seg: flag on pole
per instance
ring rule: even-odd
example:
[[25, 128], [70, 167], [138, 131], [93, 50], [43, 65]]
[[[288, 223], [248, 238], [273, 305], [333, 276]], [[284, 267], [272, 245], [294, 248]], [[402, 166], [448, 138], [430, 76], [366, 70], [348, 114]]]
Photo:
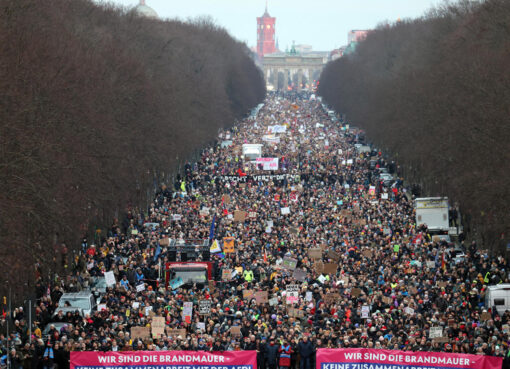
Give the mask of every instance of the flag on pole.
[[157, 247], [155, 251], [153, 261], [156, 261], [161, 253], [161, 248], [159, 243], [158, 241]]
[[215, 223], [216, 215], [215, 213], [210, 227], [209, 239], [210, 241], [213, 240], [215, 232]]

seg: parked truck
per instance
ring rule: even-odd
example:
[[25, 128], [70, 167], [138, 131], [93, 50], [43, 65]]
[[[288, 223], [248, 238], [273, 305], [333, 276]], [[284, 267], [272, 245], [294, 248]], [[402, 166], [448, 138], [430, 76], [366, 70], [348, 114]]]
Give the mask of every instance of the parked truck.
[[416, 221], [417, 227], [424, 224], [427, 225], [429, 231], [434, 232], [448, 232], [449, 228], [449, 206], [447, 197], [430, 197], [426, 198], [417, 198], [415, 201]]
[[485, 296], [485, 307], [497, 310], [498, 314], [503, 315], [508, 309], [510, 312], [510, 284], [501, 284], [495, 285], [488, 286]]

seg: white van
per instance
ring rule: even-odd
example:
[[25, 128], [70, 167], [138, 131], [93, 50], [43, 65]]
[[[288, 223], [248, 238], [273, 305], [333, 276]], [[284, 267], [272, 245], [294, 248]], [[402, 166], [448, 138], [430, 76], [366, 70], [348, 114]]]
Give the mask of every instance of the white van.
[[503, 315], [507, 309], [510, 311], [510, 284], [500, 284], [496, 285], [488, 286], [485, 297], [485, 307], [490, 308], [496, 309], [499, 315]]
[[68, 293], [64, 293], [61, 297], [59, 301], [59, 307], [67, 307], [77, 308], [82, 310], [84, 315], [91, 314], [96, 309], [97, 305], [96, 300], [93, 294], [89, 291], [80, 291], [82, 292]]

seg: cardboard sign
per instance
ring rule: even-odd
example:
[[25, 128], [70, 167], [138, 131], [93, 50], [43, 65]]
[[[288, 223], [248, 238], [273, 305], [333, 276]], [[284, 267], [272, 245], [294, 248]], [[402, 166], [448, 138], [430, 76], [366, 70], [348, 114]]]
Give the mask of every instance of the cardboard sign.
[[336, 274], [338, 266], [338, 264], [336, 263], [326, 263], [324, 264], [323, 273], [331, 275], [334, 274]]
[[354, 297], [358, 297], [360, 296], [362, 291], [360, 290], [362, 289], [357, 288], [353, 288], [351, 291], [351, 295]]
[[319, 246], [319, 248], [312, 248], [308, 250], [308, 256], [312, 259], [321, 259], [322, 257], [322, 250]]
[[234, 245], [235, 241], [233, 237], [224, 237], [223, 240], [223, 252], [226, 253], [234, 253]]
[[299, 234], [299, 230], [300, 232], [299, 228], [295, 227], [290, 227], [289, 230], [291, 234], [295, 235]]
[[147, 327], [131, 327], [131, 338], [134, 339], [139, 339], [143, 340], [152, 338], [151, 337], [151, 328]]
[[236, 210], [235, 212], [234, 210], [234, 221], [239, 222], [244, 222], [247, 217], [248, 213], [245, 211], [240, 210]]
[[329, 250], [327, 254], [327, 257], [335, 261], [339, 261], [341, 257], [339, 253], [338, 253], [333, 250]]
[[209, 281], [208, 282], [208, 287], [210, 292], [213, 292], [215, 289], [215, 281], [211, 280]]
[[372, 250], [364, 250], [362, 253], [363, 256], [367, 258], [372, 258], [373, 254], [372, 256]]
[[483, 312], [480, 316], [480, 320], [483, 321], [491, 320], [492, 319], [492, 315], [491, 314], [487, 312]]
[[168, 329], [167, 331], [167, 335], [175, 338], [182, 337], [180, 338], [185, 339], [187, 334], [186, 329]]
[[249, 300], [254, 297], [254, 291], [252, 290], [243, 290], [243, 299], [245, 299]]
[[158, 338], [165, 333], [165, 318], [163, 317], [153, 317], [152, 320], [151, 326], [151, 330], [153, 338]]
[[159, 240], [160, 247], [161, 246], [169, 246], [170, 242], [170, 239], [168, 238], [163, 238]]
[[435, 338], [434, 337], [433, 342], [442, 343], [449, 343], [449, 338], [447, 337], [437, 337], [439, 338]]
[[212, 302], [211, 300], [200, 300], [199, 303], [199, 315], [210, 315], [211, 310]]
[[327, 303], [335, 303], [340, 300], [340, 296], [341, 297], [339, 293], [329, 293], [324, 296], [324, 301]]
[[321, 261], [316, 261], [314, 264], [314, 269], [318, 274], [322, 274], [324, 269], [324, 263]]
[[448, 282], [442, 281], [438, 281], [437, 284], [438, 287], [441, 288], [446, 287], [448, 286]]
[[297, 260], [289, 257], [285, 257], [283, 260], [282, 264], [283, 268], [290, 270], [292, 270], [296, 269], [297, 264]]
[[241, 335], [241, 327], [239, 326], [234, 326], [230, 328], [230, 334], [235, 337], [240, 337]]
[[222, 268], [222, 281], [230, 281], [232, 277], [232, 269], [228, 269], [224, 268], [223, 270]]
[[231, 200], [230, 195], [226, 194], [224, 195], [223, 196], [223, 200], [224, 204], [230, 204]]
[[286, 300], [287, 304], [298, 303], [299, 299], [299, 286], [295, 284], [288, 284], [286, 288]]
[[254, 294], [257, 304], [264, 304], [268, 303], [268, 292], [266, 291], [258, 291]]
[[299, 318], [304, 318], [305, 314], [304, 311], [297, 308], [291, 307], [289, 307], [287, 313], [290, 317]]
[[382, 298], [382, 302], [389, 305], [393, 304], [393, 300], [392, 298], [387, 296], [383, 296]]
[[293, 273], [292, 278], [296, 280], [301, 282], [305, 281], [307, 274], [308, 273], [304, 270], [300, 269], [295, 269]]

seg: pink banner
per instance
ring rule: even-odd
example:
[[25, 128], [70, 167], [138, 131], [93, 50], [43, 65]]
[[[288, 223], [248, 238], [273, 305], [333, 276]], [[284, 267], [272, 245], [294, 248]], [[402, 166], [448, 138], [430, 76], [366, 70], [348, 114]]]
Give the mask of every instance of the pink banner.
[[214, 352], [190, 351], [128, 351], [124, 352], [71, 352], [70, 361], [70, 369], [120, 368], [125, 369], [128, 367], [140, 369], [148, 368], [155, 369], [256, 369], [256, 351]]
[[352, 349], [317, 349], [316, 369], [432, 369], [455, 368], [484, 369], [501, 369], [502, 365], [502, 357], [470, 355], [466, 354], [456, 354], [429, 352], [417, 352], [390, 350], [383, 350], [354, 348]]

